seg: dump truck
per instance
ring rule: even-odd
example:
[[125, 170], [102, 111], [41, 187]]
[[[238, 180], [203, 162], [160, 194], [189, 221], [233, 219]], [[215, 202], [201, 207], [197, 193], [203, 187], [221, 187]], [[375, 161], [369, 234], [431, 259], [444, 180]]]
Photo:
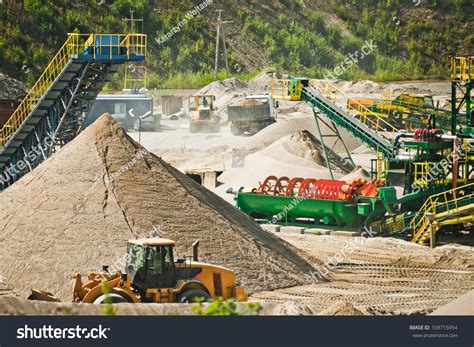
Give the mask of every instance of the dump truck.
[[250, 95], [234, 104], [228, 106], [228, 119], [230, 123], [230, 127], [232, 135], [242, 135], [245, 133], [254, 134], [268, 126], [276, 122], [276, 113], [272, 97], [269, 95]]
[[[193, 256], [180, 258], [175, 261], [173, 251], [176, 241], [160, 238], [147, 238], [127, 241], [127, 258], [124, 272], [118, 271], [112, 273], [108, 271], [108, 266], [104, 267], [102, 272], [89, 272], [85, 282], [81, 274], [76, 274], [72, 292], [73, 302], [101, 304], [106, 303], [186, 303], [220, 297], [226, 299], [233, 298], [239, 301], [246, 301], [247, 297], [243, 288], [237, 286], [235, 272], [227, 268], [198, 261], [198, 252], [199, 240], [193, 244]], [[28, 299], [32, 300], [55, 301], [60, 301], [49, 292], [33, 289]], [[105, 294], [104, 287], [109, 287]]]
[[189, 98], [188, 103], [188, 109], [190, 124], [190, 132], [193, 133], [199, 132], [212, 133], [216, 133], [220, 131], [220, 119], [217, 114], [216, 109], [214, 105], [215, 99], [215, 95], [205, 94], [200, 94]]

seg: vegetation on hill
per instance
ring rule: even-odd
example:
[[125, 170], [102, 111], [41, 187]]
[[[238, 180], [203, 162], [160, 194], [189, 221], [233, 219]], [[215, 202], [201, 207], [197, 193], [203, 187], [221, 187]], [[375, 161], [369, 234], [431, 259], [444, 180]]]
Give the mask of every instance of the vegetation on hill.
[[[225, 9], [224, 20], [233, 22], [225, 24], [231, 71], [244, 77], [251, 77], [255, 71], [270, 67], [294, 74], [304, 74], [314, 77], [335, 77], [348, 79], [365, 78], [387, 80], [446, 77], [450, 54], [474, 54], [474, 36], [472, 29], [474, 18], [474, 8], [469, 0], [320, 0], [282, 0], [257, 2], [248, 0], [208, 1], [198, 16], [190, 13], [193, 7], [206, 2], [185, 0], [99, 0], [90, 2], [58, 0], [3, 0], [0, 7], [0, 70], [29, 84], [33, 83], [65, 39], [68, 32], [126, 32], [130, 28], [122, 18], [128, 18], [133, 8], [135, 18], [144, 18], [144, 32], [149, 35], [150, 54], [148, 59], [149, 87], [198, 87], [211, 81], [214, 61], [216, 9]], [[164, 41], [159, 39], [174, 30], [172, 37]], [[363, 53], [368, 46], [372, 47], [368, 54]]]

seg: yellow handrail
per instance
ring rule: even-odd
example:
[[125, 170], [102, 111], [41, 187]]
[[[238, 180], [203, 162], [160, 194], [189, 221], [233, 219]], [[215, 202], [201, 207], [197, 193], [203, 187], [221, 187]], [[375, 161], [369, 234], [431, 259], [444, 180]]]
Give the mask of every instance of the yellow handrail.
[[451, 63], [452, 71], [451, 76], [453, 80], [460, 81], [469, 81], [474, 80], [474, 56], [465, 56], [461, 57], [451, 57]]
[[[474, 183], [470, 183], [459, 187], [430, 196], [425, 202], [419, 210], [411, 222], [410, 225], [414, 233], [413, 237], [413, 241], [415, 241], [423, 234], [424, 228], [420, 228], [427, 220], [427, 213], [435, 214], [440, 206], [446, 206], [446, 212], [456, 211], [459, 207], [458, 200], [474, 197], [474, 193], [472, 194], [460, 196], [456, 194], [463, 190], [470, 189], [474, 189]], [[450, 204], [454, 203], [455, 205], [454, 209], [450, 209]], [[453, 196], [451, 198], [447, 196]]]
[[10, 137], [16, 132], [27, 117], [34, 108], [38, 102], [61, 72], [69, 60], [70, 52], [70, 45], [72, 41], [72, 37], [69, 37], [68, 39], [50, 62], [40, 77], [15, 111], [1, 129], [0, 134], [0, 148], [3, 147]]
[[[37, 81], [12, 115], [0, 130], [0, 150], [15, 133], [33, 110], [44, 95], [61, 73], [72, 57], [81, 54], [86, 54], [85, 48], [92, 50], [95, 59], [98, 55], [105, 55], [105, 52], [111, 59], [115, 48], [118, 55], [123, 53], [123, 47], [126, 51], [127, 59], [133, 54], [142, 55], [146, 58], [147, 44], [147, 36], [143, 34], [82, 34], [70, 33], [66, 41], [53, 58]], [[105, 37], [108, 37], [108, 44], [102, 44]], [[116, 43], [112, 42], [118, 38]]]
[[[357, 104], [359, 104], [360, 109], [366, 111], [362, 113], [358, 113], [359, 117], [358, 116], [359, 121], [375, 131], [381, 133], [383, 132], [391, 134], [392, 139], [397, 133], [401, 132], [395, 127], [389, 123], [372, 111], [354, 99], [353, 101]], [[343, 95], [348, 97], [344, 92], [329, 81], [325, 80], [324, 82], [331, 86], [332, 89], [334, 89]], [[366, 115], [370, 114], [376, 120], [373, 120]]]

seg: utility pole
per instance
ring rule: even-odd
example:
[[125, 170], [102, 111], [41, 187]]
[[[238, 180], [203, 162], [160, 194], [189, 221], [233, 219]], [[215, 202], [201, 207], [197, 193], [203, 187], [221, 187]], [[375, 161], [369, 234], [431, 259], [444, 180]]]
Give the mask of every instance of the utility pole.
[[222, 29], [222, 36], [224, 53], [226, 68], [226, 75], [228, 79], [230, 77], [230, 73], [227, 53], [226, 44], [226, 39], [223, 24], [231, 23], [234, 21], [222, 21], [222, 14], [223, 10], [215, 10], [218, 14], [217, 24], [216, 45], [215, 61], [214, 78], [215, 81], [218, 80], [218, 67], [219, 55], [220, 33]]
[[134, 16], [135, 9], [130, 9], [130, 18], [125, 18], [122, 20], [128, 24], [127, 22], [130, 22], [130, 33], [136, 33], [136, 28], [135, 23], [141, 22], [141, 33], [143, 33], [144, 22], [143, 18], [139, 19], [135, 19]]

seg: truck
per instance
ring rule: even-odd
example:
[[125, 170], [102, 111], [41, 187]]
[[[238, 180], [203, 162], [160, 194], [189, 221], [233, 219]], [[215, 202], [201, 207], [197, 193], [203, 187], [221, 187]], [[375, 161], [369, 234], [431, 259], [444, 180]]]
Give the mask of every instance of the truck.
[[272, 97], [266, 94], [260, 95], [250, 95], [239, 101], [233, 104], [229, 105], [227, 109], [231, 132], [234, 135], [242, 135], [246, 133], [253, 134], [276, 122], [276, 107], [278, 107], [277, 103], [274, 104]]

